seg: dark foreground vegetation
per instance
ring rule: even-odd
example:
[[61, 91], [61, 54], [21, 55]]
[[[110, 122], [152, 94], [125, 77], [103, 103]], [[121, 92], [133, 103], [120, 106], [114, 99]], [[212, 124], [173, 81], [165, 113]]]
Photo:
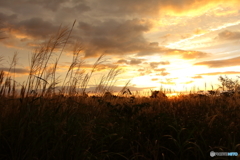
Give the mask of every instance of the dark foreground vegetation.
[[[239, 121], [240, 113], [240, 100], [228, 99], [213, 98], [215, 97], [199, 99], [188, 97], [180, 97], [173, 99], [159, 99], [137, 98], [132, 101], [127, 98], [119, 100], [118, 98], [110, 99], [99, 98], [99, 99], [92, 98], [55, 96], [47, 98], [41, 97], [35, 98], [31, 97], [23, 99], [0, 98], [1, 113], [0, 122], [0, 159], [22, 160], [35, 159], [50, 160], [54, 159], [58, 160], [63, 159], [130, 159], [135, 160], [156, 159], [214, 159], [209, 156], [210, 151], [240, 152], [240, 125]], [[221, 157], [221, 159], [231, 159], [228, 157]]]
[[[97, 67], [101, 62], [101, 56], [97, 61], [89, 73], [80, 72], [82, 63], [79, 59], [79, 49], [75, 47], [73, 54], [73, 62], [70, 66], [61, 86], [56, 86], [59, 82], [55, 75], [58, 64], [59, 57], [51, 68], [48, 67], [51, 58], [56, 48], [63, 47], [67, 44], [71, 31], [65, 29], [61, 31], [40, 48], [36, 50], [32, 56], [29, 74], [27, 81], [19, 86], [14, 80], [13, 72], [16, 65], [16, 54], [7, 73], [1, 72], [0, 75], [0, 159], [7, 160], [92, 160], [175, 160], [181, 160], [226, 159], [236, 159], [236, 157], [210, 157], [210, 151], [221, 152], [240, 152], [240, 98], [236, 95], [229, 97], [224, 97], [212, 95], [208, 96], [179, 96], [171, 99], [164, 96], [159, 96], [152, 95], [152, 98], [136, 97], [103, 96], [103, 93], [109, 90], [113, 84], [112, 81], [119, 71], [115, 69], [109, 70], [109, 74], [101, 79], [96, 90], [101, 97], [87, 97], [85, 93], [89, 80]], [[62, 53], [60, 51], [59, 58]], [[19, 87], [19, 93], [17, 87]]]

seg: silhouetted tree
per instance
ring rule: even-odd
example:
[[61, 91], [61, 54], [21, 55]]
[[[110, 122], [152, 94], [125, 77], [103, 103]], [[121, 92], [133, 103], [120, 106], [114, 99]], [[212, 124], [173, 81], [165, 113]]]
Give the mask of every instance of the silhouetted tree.
[[225, 75], [225, 77], [221, 76], [220, 75], [218, 79], [221, 83], [223, 91], [224, 89], [225, 91], [225, 87], [229, 90], [234, 90], [236, 85], [240, 84], [239, 83], [238, 79], [234, 80], [233, 80]]

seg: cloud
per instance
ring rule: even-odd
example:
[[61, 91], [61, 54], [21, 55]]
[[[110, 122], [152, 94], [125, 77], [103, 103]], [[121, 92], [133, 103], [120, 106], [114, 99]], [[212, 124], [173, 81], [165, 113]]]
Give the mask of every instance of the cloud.
[[169, 82], [164, 81], [160, 82], [161, 84], [170, 85], [175, 85], [177, 83], [173, 82]]
[[200, 15], [204, 13], [205, 12], [209, 11], [210, 8], [215, 7], [219, 5], [230, 6], [238, 5], [240, 4], [238, 0], [230, 0], [226, 5], [226, 1], [222, 0], [200, 0], [202, 1], [196, 0], [154, 0], [150, 1], [142, 0], [138, 0], [137, 2], [134, 0], [100, 0], [97, 4], [100, 8], [101, 11], [107, 13], [107, 14], [114, 13], [117, 15], [121, 15], [123, 16], [128, 15], [135, 16], [154, 17], [158, 17], [163, 14], [166, 15], [181, 15]]
[[142, 63], [142, 60], [140, 59], [132, 59], [129, 64], [132, 65], [137, 65]]
[[159, 79], [157, 78], [152, 78], [151, 81], [157, 81]]
[[179, 79], [177, 78], [166, 78], [165, 81], [161, 81], [160, 83], [162, 84], [171, 85], [175, 85], [177, 83], [173, 81], [176, 79]]
[[159, 71], [162, 72], [167, 70], [165, 68], [161, 68], [159, 69], [154, 69], [154, 71], [159, 72]]
[[[96, 71], [103, 71], [111, 69], [116, 67], [119, 66], [111, 63], [106, 63], [104, 64], [100, 64], [96, 66]], [[83, 63], [82, 65], [81, 63], [80, 69], [85, 72], [87, 70], [92, 70], [93, 68], [93, 64], [87, 63]], [[66, 65], [60, 65], [59, 68], [61, 68], [68, 69], [70, 65], [70, 63]]]
[[[126, 87], [132, 92], [133, 91], [143, 91], [144, 90], [154, 88], [152, 87], [136, 87], [133, 85], [131, 86]], [[122, 91], [122, 90], [124, 86], [120, 87], [122, 86], [113, 86], [110, 88], [110, 92], [118, 92]], [[90, 86], [92, 87], [88, 87], [86, 90], [86, 92], [92, 92], [96, 91], [96, 87], [94, 86]]]
[[[0, 12], [0, 22], [3, 23], [7, 23], [5, 22], [9, 21], [10, 18], [13, 22], [14, 21], [17, 19], [17, 14], [14, 14], [8, 15]], [[1, 26], [4, 27], [4, 25]]]
[[155, 68], [156, 68], [160, 65], [167, 65], [171, 64], [167, 61], [163, 61], [159, 62], [150, 62], [150, 67], [154, 69]]
[[240, 74], [240, 72], [234, 71], [227, 71], [223, 72], [217, 72], [203, 73], [197, 75], [201, 76], [205, 76], [218, 75], [225, 75], [236, 74]]
[[170, 74], [170, 73], [162, 71], [162, 72], [155, 75], [159, 76], [166, 76]]
[[92, 24], [84, 22], [78, 22], [79, 34], [83, 40], [84, 38], [86, 56], [95, 56], [103, 53], [106, 54], [124, 54], [135, 53], [150, 54], [160, 49], [154, 49], [157, 47], [150, 46], [148, 41], [144, 38], [143, 34], [151, 29], [152, 25], [150, 21], [146, 20], [138, 19], [133, 19], [131, 20], [125, 20], [121, 21], [113, 20], [107, 20], [100, 23]]
[[117, 64], [128, 64], [128, 61], [123, 59], [121, 59], [117, 61]]
[[157, 42], [151, 42], [149, 45], [153, 47], [158, 47], [159, 45], [159, 43]]
[[[25, 68], [16, 68], [11, 70], [10, 69], [10, 73], [24, 74], [29, 74], [29, 70]], [[0, 68], [0, 72], [2, 70], [6, 72], [9, 72], [9, 68], [8, 68], [2, 67], [4, 68]]]
[[227, 30], [220, 32], [218, 35], [217, 39], [222, 40], [233, 40], [240, 39], [240, 32], [234, 32]]
[[240, 64], [239, 65], [240, 59], [240, 57], [235, 57], [235, 58], [220, 60], [205, 61], [196, 63], [193, 65], [205, 65], [209, 67], [210, 68], [219, 68], [233, 66], [239, 66]]
[[[66, 0], [35, 0], [36, 1], [28, 0], [19, 0], [17, 1], [13, 0], [10, 0], [6, 1], [0, 1], [0, 6], [3, 7], [11, 9], [13, 11], [18, 11], [25, 10], [32, 9], [27, 7], [32, 7], [37, 5], [40, 6], [45, 9], [49, 9], [53, 11], [56, 11], [60, 7], [62, 3], [66, 2]], [[25, 11], [21, 11], [23, 12]]]
[[194, 82], [195, 81], [189, 81], [185, 82], [180, 83], [182, 84], [190, 84]]
[[139, 72], [145, 71], [145, 69], [138, 69]]
[[166, 53], [168, 55], [178, 55], [182, 57], [184, 59], [190, 59], [201, 58], [209, 56], [209, 53], [202, 52], [200, 51], [184, 50], [173, 50], [169, 49]]
[[130, 61], [123, 59], [121, 59], [117, 61], [116, 64], [122, 64], [135, 65], [142, 64], [145, 59], [131, 59]]
[[196, 79], [201, 79], [203, 77], [200, 75], [195, 76], [191, 77], [191, 78]]
[[16, 25], [14, 28], [14, 29], [16, 32], [17, 33], [25, 34], [30, 36], [34, 38], [44, 38], [48, 37], [53, 34], [57, 32], [59, 27], [60, 26], [55, 26], [51, 23], [40, 18], [30, 18], [32, 19], [25, 20], [18, 23]]
[[199, 28], [195, 30], [194, 33], [194, 34], [198, 35], [202, 34], [207, 33], [207, 31]]

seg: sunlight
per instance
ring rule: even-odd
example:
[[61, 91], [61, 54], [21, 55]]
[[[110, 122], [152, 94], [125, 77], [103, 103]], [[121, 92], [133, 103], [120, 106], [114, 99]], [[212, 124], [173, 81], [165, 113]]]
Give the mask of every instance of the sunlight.
[[131, 82], [132, 83], [139, 87], [154, 87], [159, 88], [160, 85], [159, 82], [150, 80], [153, 78], [150, 76], [145, 75], [147, 76], [142, 76], [133, 78]]

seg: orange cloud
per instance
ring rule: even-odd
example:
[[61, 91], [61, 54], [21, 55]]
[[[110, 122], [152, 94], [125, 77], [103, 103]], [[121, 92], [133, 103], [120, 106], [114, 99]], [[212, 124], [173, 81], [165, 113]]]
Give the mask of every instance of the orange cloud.
[[195, 81], [189, 81], [185, 82], [180, 83], [182, 84], [190, 84], [194, 82]]
[[199, 35], [202, 34], [207, 33], [207, 31], [205, 30], [203, 30], [199, 28], [195, 30], [194, 33], [195, 34]]
[[159, 74], [155, 74], [158, 76], [166, 76], [170, 74], [169, 72], [165, 72], [163, 71]]
[[25, 74], [25, 75], [29, 74], [29, 69], [25, 68], [15, 68], [9, 71], [9, 68], [8, 68], [2, 67], [4, 68], [0, 68], [0, 72], [2, 70], [3, 71], [11, 73], [21, 74]]
[[240, 74], [240, 72], [234, 71], [228, 71], [224, 72], [217, 72], [203, 73], [197, 75], [201, 76], [205, 76], [206, 75], [208, 76], [211, 75], [209, 76], [214, 75], [225, 75], [236, 74]]
[[201, 79], [203, 77], [201, 75], [197, 75], [197, 76], [190, 77], [196, 79]]
[[224, 40], [233, 40], [240, 39], [240, 32], [234, 32], [227, 30], [220, 32], [218, 35], [217, 39]]
[[157, 81], [158, 79], [159, 78], [155, 78], [151, 79], [151, 81]]
[[214, 14], [217, 16], [225, 16], [234, 15], [232, 14], [237, 15], [238, 14], [238, 10], [228, 10], [220, 9], [222, 10], [217, 10]]
[[166, 5], [162, 8], [161, 8], [163, 13], [167, 13], [171, 15], [180, 16], [186, 15], [189, 16], [189, 15], [193, 16], [200, 15], [208, 11], [212, 8], [216, 8], [216, 7], [221, 5], [224, 6], [235, 7], [240, 5], [240, 1], [236, 0], [230, 0], [226, 2], [225, 0], [204, 0], [200, 1], [196, 0], [181, 0], [183, 1], [176, 0], [172, 0], [174, 1], [166, 1]]
[[175, 85], [177, 83], [173, 82], [159, 82], [162, 84], [171, 85]]
[[182, 57], [184, 59], [190, 59], [201, 58], [206, 57], [210, 54], [208, 53], [198, 51], [194, 51], [188, 50], [190, 51], [186, 50], [169, 50], [168, 52], [167, 50], [167, 55], [178, 55]]
[[173, 81], [179, 78], [176, 78], [178, 77], [174, 78], [166, 78], [165, 81], [161, 81], [160, 83], [162, 84], [171, 85], [175, 85], [177, 83]]
[[240, 57], [236, 57], [234, 58], [223, 60], [219, 60], [205, 61], [196, 63], [193, 65], [205, 65], [211, 68], [219, 68], [224, 67], [235, 66], [239, 66], [240, 64], [239, 65], [240, 59]]

